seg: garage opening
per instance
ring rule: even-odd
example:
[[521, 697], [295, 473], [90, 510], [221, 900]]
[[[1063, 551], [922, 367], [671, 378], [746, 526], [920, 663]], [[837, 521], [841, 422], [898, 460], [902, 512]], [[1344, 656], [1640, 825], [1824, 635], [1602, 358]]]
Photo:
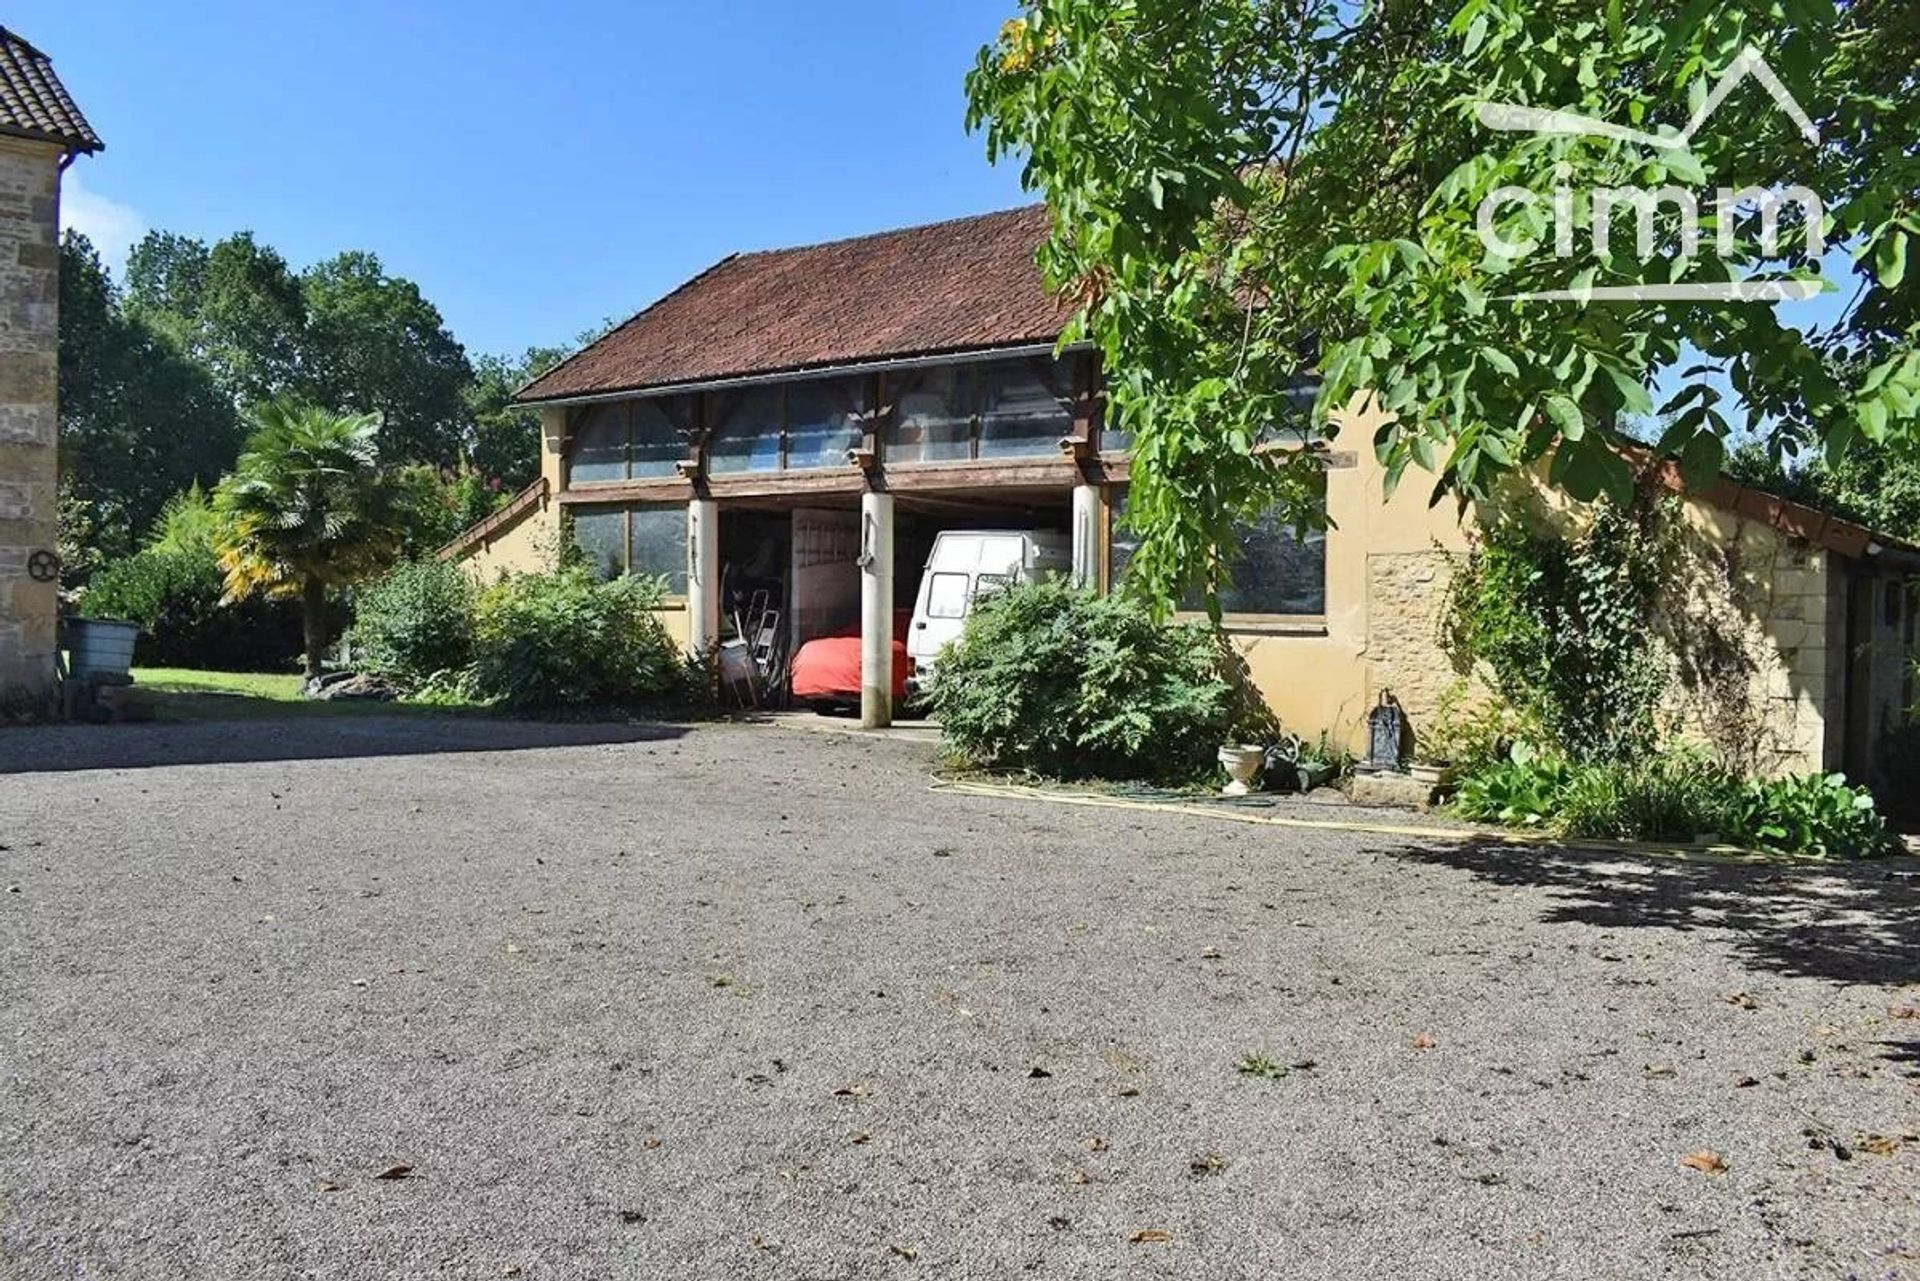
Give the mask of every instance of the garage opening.
[[[750, 659], [753, 669], [752, 704], [770, 708], [804, 706], [830, 715], [857, 712], [860, 703], [861, 517], [857, 505], [777, 508], [724, 505], [720, 513], [722, 671], [740, 673]], [[1048, 548], [1068, 548], [1071, 501], [1062, 489], [1011, 494], [896, 494], [892, 628], [897, 671], [895, 706], [911, 716], [916, 710], [906, 695], [907, 651], [917, 626], [925, 633], [913, 647], [931, 653], [960, 626], [978, 590], [1008, 576], [991, 566], [960, 581], [950, 572], [937, 584], [943, 588], [916, 619], [926, 568], [942, 533], [983, 532], [1034, 536]]]

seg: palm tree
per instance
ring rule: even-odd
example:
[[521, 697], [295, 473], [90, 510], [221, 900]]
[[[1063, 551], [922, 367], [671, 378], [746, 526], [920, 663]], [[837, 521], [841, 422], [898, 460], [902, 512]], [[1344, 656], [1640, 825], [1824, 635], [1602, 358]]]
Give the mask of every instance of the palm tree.
[[399, 492], [378, 465], [379, 414], [338, 414], [301, 402], [283, 399], [260, 404], [250, 413], [255, 427], [235, 468], [217, 487], [214, 503], [220, 524], [217, 543], [229, 601], [257, 594], [301, 599], [307, 677], [319, 676], [326, 638], [324, 620], [327, 589], [356, 583], [380, 571], [394, 559], [401, 545], [403, 520]]

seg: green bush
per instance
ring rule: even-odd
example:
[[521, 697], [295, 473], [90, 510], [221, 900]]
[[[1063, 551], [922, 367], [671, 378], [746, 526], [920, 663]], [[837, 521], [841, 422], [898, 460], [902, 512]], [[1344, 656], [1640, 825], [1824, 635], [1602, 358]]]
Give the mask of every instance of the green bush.
[[1513, 745], [1506, 757], [1495, 759], [1468, 773], [1461, 781], [1453, 804], [1458, 813], [1469, 820], [1521, 827], [1543, 827], [1558, 819], [1564, 794], [1572, 777], [1571, 767], [1560, 758], [1542, 754], [1523, 742]]
[[632, 708], [685, 699], [688, 667], [655, 613], [664, 592], [664, 579], [626, 575], [601, 584], [585, 566], [575, 563], [548, 572], [511, 575], [479, 593], [475, 609], [471, 667], [467, 683], [473, 696], [519, 710], [548, 711], [598, 707]]
[[1631, 763], [1612, 763], [1575, 768], [1560, 798], [1555, 830], [1574, 837], [1621, 839], [1692, 841], [1705, 834], [1725, 832], [1732, 804], [1740, 785], [1737, 778], [1696, 753], [1674, 750]]
[[233, 603], [225, 602], [223, 577], [210, 539], [168, 537], [164, 534], [141, 551], [97, 569], [79, 608], [86, 617], [123, 619], [137, 623], [143, 633], [137, 645], [137, 660], [144, 665], [239, 671], [277, 671], [294, 664], [303, 649], [300, 615], [296, 602], [255, 598]]
[[1831, 858], [1861, 858], [1890, 852], [1897, 847], [1867, 789], [1849, 787], [1843, 775], [1805, 775], [1772, 780], [1743, 780], [1694, 751], [1674, 750], [1637, 761], [1579, 765], [1518, 745], [1507, 758], [1480, 767], [1463, 778], [1454, 801], [1455, 812], [1468, 820], [1547, 830], [1566, 837], [1686, 842], [1711, 833], [1737, 845], [1797, 855]]
[[1732, 806], [1726, 833], [1735, 843], [1790, 853], [1840, 859], [1870, 857], [1894, 852], [1898, 847], [1868, 789], [1849, 786], [1844, 774], [1804, 775], [1772, 780], [1751, 780], [1744, 784]]
[[1214, 633], [1200, 624], [1161, 625], [1128, 599], [1100, 596], [1053, 581], [1018, 585], [977, 603], [960, 638], [941, 655], [931, 698], [950, 752], [979, 765], [1028, 770], [1063, 778], [1189, 779], [1211, 771], [1218, 747], [1235, 733], [1234, 698]]
[[354, 634], [364, 653], [364, 666], [415, 690], [425, 686], [436, 674], [463, 669], [472, 658], [475, 592], [466, 575], [451, 563], [430, 559], [404, 562], [356, 595]]

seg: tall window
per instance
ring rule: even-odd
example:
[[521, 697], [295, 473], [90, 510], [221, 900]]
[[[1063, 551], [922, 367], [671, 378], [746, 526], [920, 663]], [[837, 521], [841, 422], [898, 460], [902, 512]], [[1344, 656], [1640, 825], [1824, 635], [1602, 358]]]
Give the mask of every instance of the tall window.
[[571, 513], [576, 542], [603, 579], [629, 573], [665, 576], [669, 595], [685, 595], [687, 583], [686, 509], [682, 504], [576, 508]]
[[762, 385], [714, 395], [709, 400], [711, 418], [708, 446], [708, 471], [714, 474], [780, 470], [782, 463], [782, 422], [784, 390], [780, 385]]
[[1056, 455], [1059, 439], [1071, 434], [1074, 425], [1073, 392], [1069, 367], [1046, 357], [996, 362], [980, 366], [977, 373], [980, 457]]
[[918, 462], [965, 460], [971, 457], [971, 370], [963, 366], [936, 366], [899, 374], [893, 412], [885, 451], [889, 461]]
[[626, 479], [627, 417], [625, 404], [599, 404], [588, 407], [575, 429], [569, 471], [570, 483], [587, 484]]
[[812, 380], [788, 385], [786, 396], [786, 466], [791, 469], [847, 466], [848, 452], [860, 444], [867, 429], [870, 379], [863, 377]]
[[686, 456], [687, 442], [694, 426], [694, 403], [690, 396], [667, 396], [588, 406], [575, 426], [569, 464], [569, 485], [584, 485], [674, 476], [675, 463]]
[[990, 361], [972, 365], [933, 366], [890, 376], [894, 409], [886, 436], [886, 455], [889, 462], [911, 463], [1053, 455], [1060, 439], [1072, 433], [1074, 422], [1074, 365], [1045, 357]]
[[[1221, 549], [1229, 580], [1220, 587], [1220, 604], [1224, 615], [1314, 618], [1326, 612], [1326, 534], [1321, 529], [1299, 534], [1288, 519], [1275, 509], [1249, 524], [1236, 527], [1233, 546]], [[1109, 560], [1111, 581], [1117, 586], [1123, 580], [1139, 541], [1125, 524], [1125, 492], [1119, 494], [1114, 508]], [[1181, 609], [1204, 610], [1204, 593], [1196, 589], [1181, 601]]]

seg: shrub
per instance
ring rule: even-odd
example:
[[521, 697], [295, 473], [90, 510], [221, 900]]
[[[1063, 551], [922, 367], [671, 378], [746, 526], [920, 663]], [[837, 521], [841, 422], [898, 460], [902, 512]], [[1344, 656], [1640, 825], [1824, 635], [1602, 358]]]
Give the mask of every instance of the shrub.
[[453, 564], [432, 559], [403, 562], [357, 595], [354, 635], [364, 652], [364, 666], [415, 690], [421, 688], [438, 673], [463, 669], [471, 659], [474, 622], [474, 590], [466, 576]]
[[1735, 777], [1696, 753], [1675, 750], [1632, 763], [1612, 763], [1575, 768], [1560, 798], [1556, 830], [1572, 837], [1691, 841], [1707, 833], [1724, 833], [1739, 782]]
[[1184, 779], [1209, 771], [1218, 748], [1235, 730], [1233, 689], [1224, 675], [1215, 633], [1198, 624], [1161, 625], [1137, 604], [1120, 597], [1104, 597], [1053, 580], [1016, 586], [977, 603], [960, 638], [941, 655], [931, 700], [951, 752], [974, 763], [1068, 777]]
[[511, 575], [477, 595], [469, 683], [472, 695], [520, 710], [549, 711], [597, 706], [631, 708], [684, 697], [688, 667], [655, 613], [664, 591], [664, 579], [630, 576], [599, 583], [587, 568], [575, 562], [549, 572]]
[[1454, 803], [1457, 813], [1470, 820], [1522, 827], [1540, 827], [1550, 824], [1560, 813], [1563, 795], [1571, 779], [1571, 768], [1563, 759], [1543, 754], [1523, 742], [1512, 746], [1507, 757], [1486, 764], [1462, 778]]
[[224, 599], [224, 580], [213, 541], [214, 518], [204, 497], [195, 489], [169, 503], [147, 547], [96, 570], [79, 608], [86, 617], [125, 619], [139, 624], [142, 634], [137, 653], [142, 664], [240, 671], [273, 671], [288, 668], [304, 648], [299, 611], [293, 602], [258, 599], [230, 603]]
[[1869, 857], [1895, 852], [1899, 845], [1876, 808], [1872, 794], [1865, 787], [1851, 787], [1842, 773], [1802, 775], [1773, 780], [1749, 780], [1741, 789], [1731, 808], [1726, 835], [1737, 843], [1785, 852], [1843, 859]]

